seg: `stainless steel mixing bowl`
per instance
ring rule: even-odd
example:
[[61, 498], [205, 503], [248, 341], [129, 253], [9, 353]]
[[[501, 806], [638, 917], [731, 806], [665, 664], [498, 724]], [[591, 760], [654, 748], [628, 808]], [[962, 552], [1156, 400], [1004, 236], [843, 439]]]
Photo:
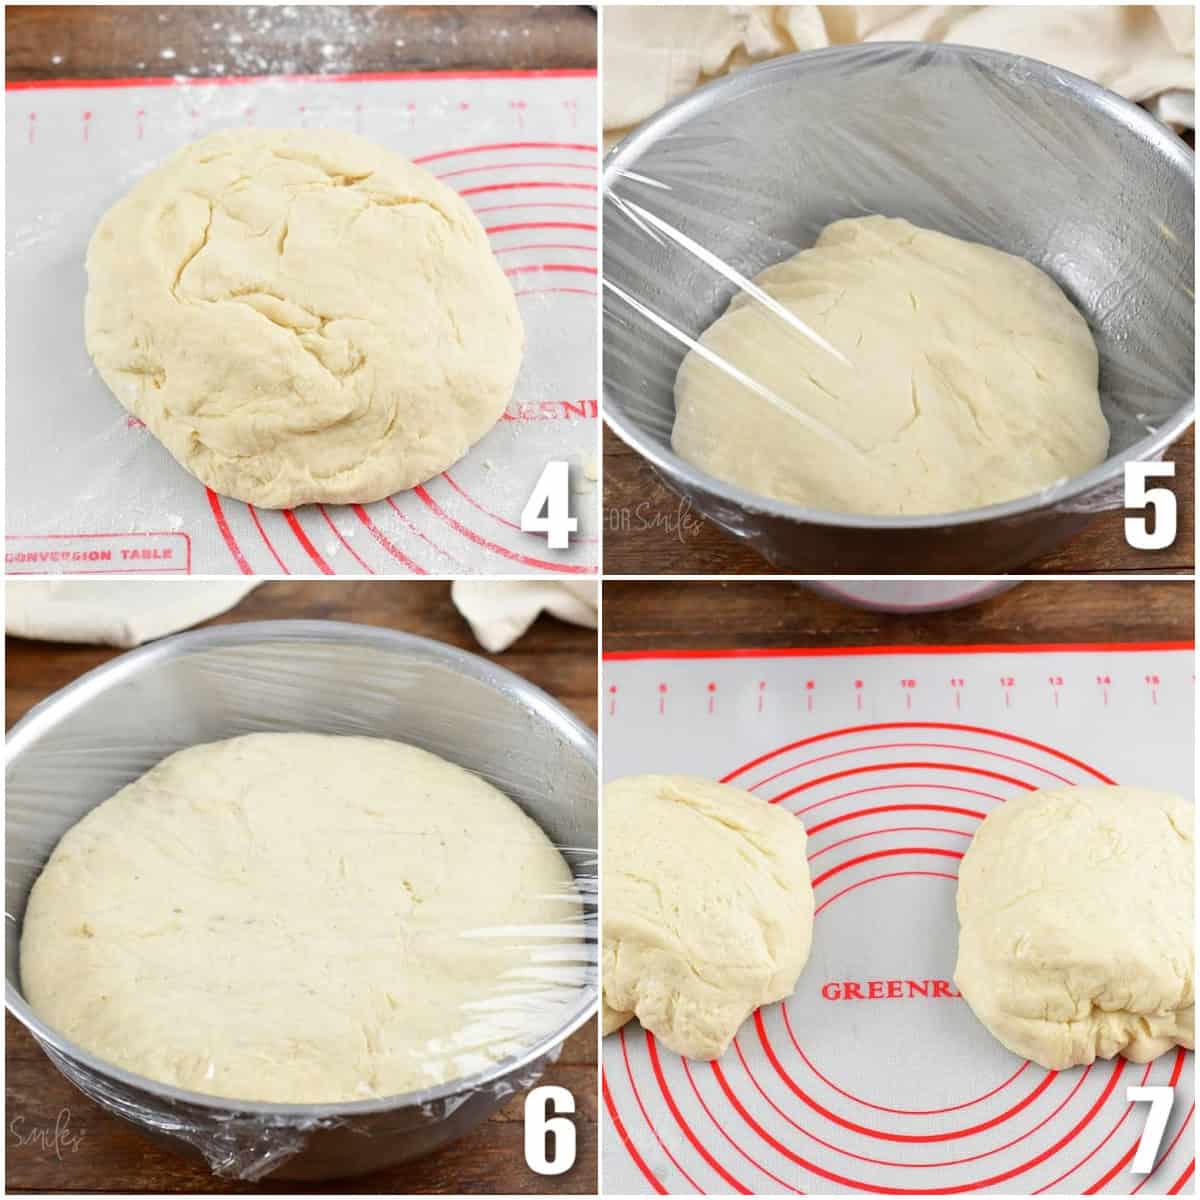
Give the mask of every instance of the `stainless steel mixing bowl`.
[[[243, 1178], [325, 1179], [365, 1173], [434, 1151], [471, 1130], [513, 1093], [531, 1085], [565, 1040], [596, 1008], [597, 755], [595, 737], [557, 702], [527, 682], [477, 656], [421, 638], [374, 627], [323, 621], [281, 621], [237, 624], [182, 634], [120, 656], [51, 696], [16, 725], [7, 738], [6, 968], [8, 1009], [31, 1030], [55, 1065], [91, 1098], [178, 1149], [202, 1153], [216, 1173]], [[518, 803], [563, 851], [584, 899], [585, 979], [563, 1023], [522, 1054], [477, 1075], [416, 1093], [361, 1102], [321, 1105], [239, 1103], [174, 1088], [115, 1067], [68, 1040], [40, 1020], [21, 995], [18, 952], [21, 923], [30, 888], [60, 836], [87, 812], [167, 755], [190, 745], [257, 731], [299, 731], [392, 738], [418, 745], [481, 775]]]
[[[604, 417], [619, 436], [645, 457], [668, 485], [780, 568], [796, 572], [987, 574], [1009, 571], [1070, 539], [1097, 511], [1120, 506], [1124, 463], [1155, 458], [1191, 424], [1194, 408], [1194, 161], [1184, 142], [1142, 110], [1086, 80], [1028, 58], [957, 46], [898, 43], [842, 47], [790, 56], [739, 71], [671, 105], [627, 137], [607, 158], [604, 173]], [[688, 345], [722, 312], [737, 288], [696, 247], [748, 277], [812, 244], [821, 229], [835, 218], [886, 214], [1024, 256], [1054, 277], [1088, 319], [1100, 353], [1101, 404], [1113, 432], [1109, 460], [1088, 473], [1021, 500], [945, 516], [882, 518], [829, 513], [762, 497], [719, 480], [680, 459], [671, 449], [674, 378]]]

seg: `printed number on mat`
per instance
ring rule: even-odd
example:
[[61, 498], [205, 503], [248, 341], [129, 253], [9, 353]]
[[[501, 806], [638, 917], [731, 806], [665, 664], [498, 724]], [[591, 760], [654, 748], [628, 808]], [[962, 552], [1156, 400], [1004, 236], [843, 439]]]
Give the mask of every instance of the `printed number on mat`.
[[534, 1088], [526, 1097], [524, 1118], [525, 1138], [525, 1158], [530, 1169], [541, 1175], [556, 1175], [564, 1173], [574, 1165], [576, 1158], [576, 1129], [571, 1117], [575, 1110], [574, 1098], [570, 1092], [559, 1086], [546, 1085]]
[[1175, 463], [1151, 461], [1125, 464], [1125, 483], [1124, 505], [1126, 509], [1139, 511], [1144, 515], [1126, 518], [1124, 524], [1126, 541], [1131, 548], [1142, 550], [1160, 550], [1172, 546], [1176, 538], [1177, 526], [1177, 507], [1175, 494], [1166, 487], [1147, 487], [1149, 480], [1174, 478]]
[[1166, 1086], [1132, 1086], [1127, 1089], [1127, 1102], [1148, 1102], [1150, 1106], [1143, 1132], [1130, 1171], [1137, 1175], [1147, 1175], [1154, 1169], [1174, 1100], [1174, 1089]]
[[567, 461], [550, 461], [546, 465], [521, 513], [520, 526], [523, 532], [546, 534], [548, 548], [554, 550], [567, 549], [570, 535], [578, 530], [578, 519], [569, 515], [569, 470]]

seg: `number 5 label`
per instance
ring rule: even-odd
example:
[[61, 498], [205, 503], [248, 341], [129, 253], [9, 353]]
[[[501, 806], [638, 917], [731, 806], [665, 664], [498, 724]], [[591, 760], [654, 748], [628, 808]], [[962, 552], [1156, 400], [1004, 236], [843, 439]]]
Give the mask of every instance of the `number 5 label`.
[[[1140, 550], [1160, 550], [1173, 546], [1177, 531], [1177, 507], [1175, 494], [1166, 487], [1147, 487], [1148, 480], [1173, 478], [1175, 474], [1174, 462], [1129, 462], [1125, 466], [1125, 486], [1124, 505], [1126, 509], [1141, 511], [1146, 515], [1126, 518], [1124, 524], [1126, 541], [1130, 547]], [[1149, 529], [1151, 512], [1153, 516], [1153, 533]]]
[[576, 1161], [576, 1128], [570, 1117], [576, 1111], [573, 1095], [561, 1086], [544, 1085], [533, 1089], [525, 1100], [524, 1127], [525, 1158], [529, 1168], [540, 1175], [559, 1175], [570, 1169]]

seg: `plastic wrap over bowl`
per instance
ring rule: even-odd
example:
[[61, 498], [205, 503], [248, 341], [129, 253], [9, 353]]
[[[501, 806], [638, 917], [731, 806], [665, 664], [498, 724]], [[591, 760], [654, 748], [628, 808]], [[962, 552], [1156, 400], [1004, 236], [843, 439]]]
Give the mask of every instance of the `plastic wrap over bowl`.
[[[1194, 161], [1184, 142], [1140, 108], [1079, 77], [1031, 59], [959, 46], [898, 43], [833, 48], [769, 61], [710, 84], [659, 113], [611, 151], [604, 172], [604, 386], [606, 419], [617, 434], [647, 459], [668, 485], [782, 569], [815, 573], [993, 574], [1011, 570], [1065, 542], [1100, 511], [1122, 505], [1124, 463], [1157, 458], [1191, 424], [1194, 408]], [[757, 495], [714, 477], [678, 457], [671, 448], [675, 377], [685, 354], [749, 278], [809, 247], [834, 219], [881, 214], [1024, 257], [1052, 276], [1087, 319], [1099, 351], [1101, 404], [1112, 433], [1107, 462], [1025, 498], [944, 516], [876, 517], [825, 512]]]
[[[236, 1178], [323, 1179], [362, 1174], [429, 1153], [466, 1134], [517, 1091], [527, 1088], [596, 1008], [597, 759], [595, 737], [560, 705], [534, 686], [477, 656], [418, 637], [368, 626], [322, 621], [283, 621], [237, 624], [181, 634], [116, 658], [48, 698], [14, 727], [7, 740], [6, 972], [8, 1009], [29, 1028], [57, 1067], [90, 1098], [176, 1148], [202, 1155], [216, 1174]], [[578, 996], [564, 1011], [563, 1023], [521, 1054], [473, 1076], [408, 1095], [329, 1105], [244, 1103], [177, 1089], [106, 1063], [45, 1025], [24, 1001], [19, 974], [19, 935], [29, 890], [57, 841], [81, 817], [166, 756], [185, 747], [248, 733], [288, 731], [379, 737], [412, 743], [478, 774], [519, 804], [543, 829], [567, 860], [580, 893], [581, 981]]]

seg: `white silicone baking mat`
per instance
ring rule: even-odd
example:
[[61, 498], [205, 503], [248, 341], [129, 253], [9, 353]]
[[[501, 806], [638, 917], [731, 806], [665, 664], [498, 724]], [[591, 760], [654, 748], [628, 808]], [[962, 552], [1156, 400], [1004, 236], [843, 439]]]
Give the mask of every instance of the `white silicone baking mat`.
[[[7, 324], [7, 571], [15, 573], [136, 571], [346, 574], [593, 572], [598, 559], [598, 460], [596, 258], [596, 89], [594, 71], [146, 80], [8, 87], [7, 98], [8, 311]], [[83, 342], [84, 252], [97, 220], [140, 176], [181, 146], [214, 130], [245, 125], [350, 129], [420, 162], [462, 193], [477, 212], [514, 286], [527, 331], [526, 357], [512, 402], [500, 423], [461, 462], [429, 484], [367, 506], [307, 506], [290, 513], [260, 510], [208, 492], [120, 407], [92, 367]], [[580, 525], [570, 551], [548, 551], [544, 537], [519, 532], [521, 509], [548, 459], [568, 460], [573, 478], [572, 511]]]
[[[801, 814], [808, 830], [817, 912], [812, 956], [791, 999], [758, 1011], [718, 1063], [690, 1063], [657, 1044], [633, 1022], [604, 1041], [604, 1193], [1070, 1193], [1157, 1194], [1192, 1190], [1194, 1085], [1193, 1054], [1176, 1051], [1146, 1066], [1118, 1060], [1054, 1074], [1017, 1058], [992, 1039], [952, 989], [958, 930], [954, 906], [957, 864], [983, 814], [1007, 797], [1038, 786], [1113, 781], [1193, 794], [1193, 655], [1188, 647], [1166, 646], [784, 652], [608, 657], [604, 669], [603, 765], [606, 779], [641, 772], [688, 772], [728, 780]], [[1127, 1086], [1174, 1084], [1175, 1100], [1156, 1168], [1148, 1178], [1129, 1172], [1148, 1107], [1126, 1103]]]

